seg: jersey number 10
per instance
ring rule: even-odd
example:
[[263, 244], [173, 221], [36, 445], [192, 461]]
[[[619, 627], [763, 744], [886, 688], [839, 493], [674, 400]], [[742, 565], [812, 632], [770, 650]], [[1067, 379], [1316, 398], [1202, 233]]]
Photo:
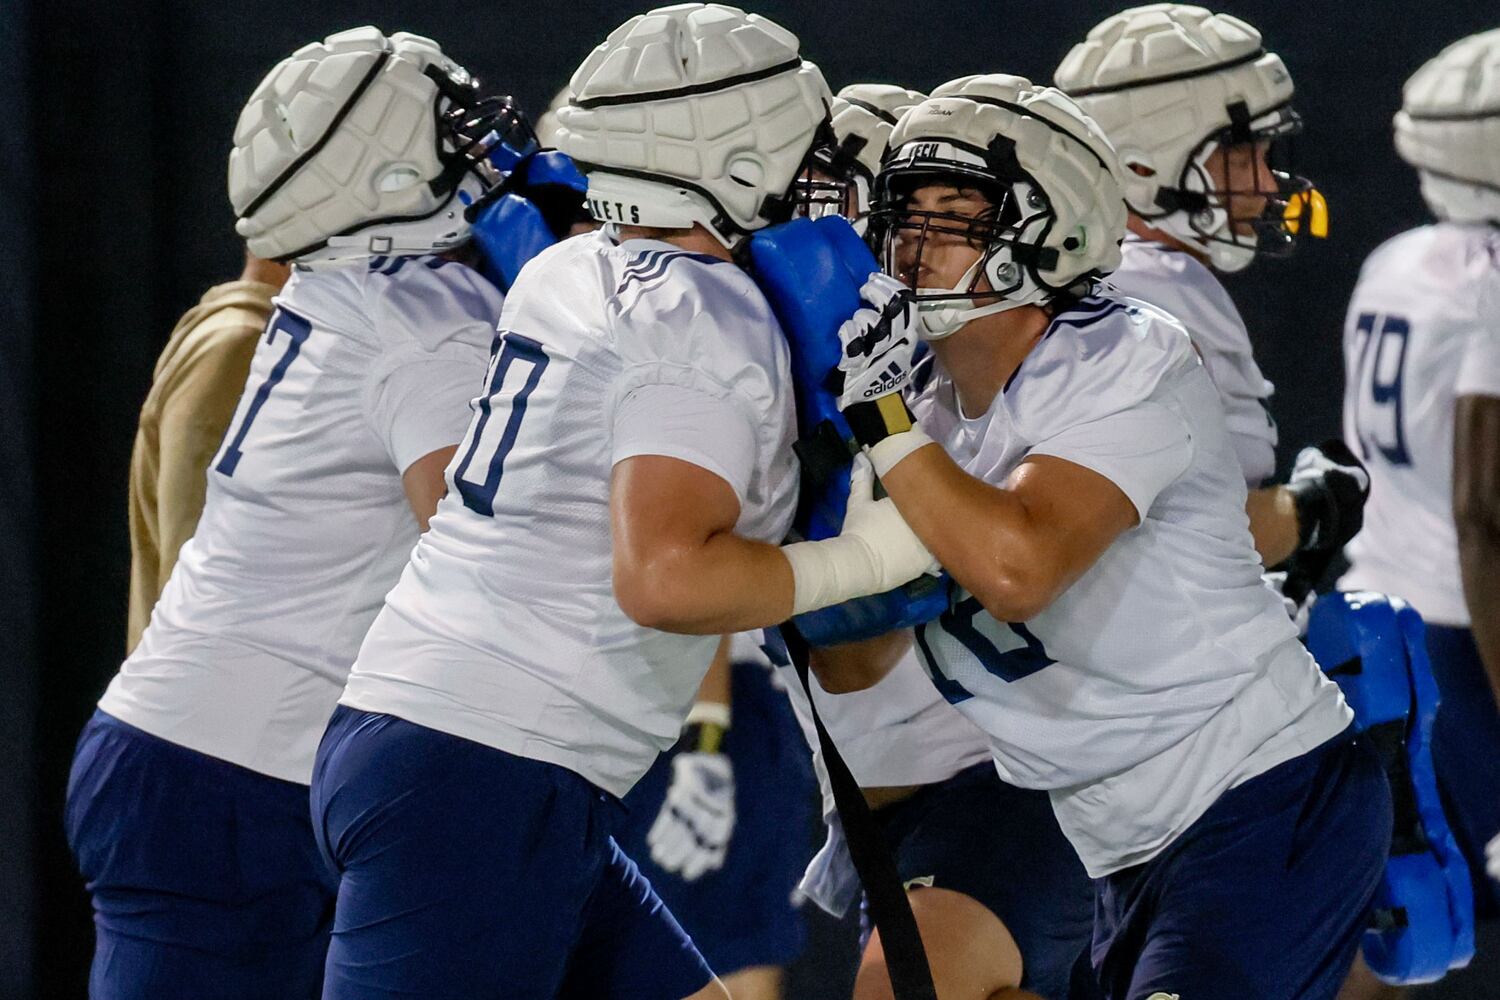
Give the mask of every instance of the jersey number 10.
[[1358, 316], [1355, 331], [1363, 338], [1358, 347], [1358, 368], [1351, 375], [1355, 395], [1354, 422], [1363, 459], [1368, 462], [1376, 450], [1393, 466], [1409, 466], [1411, 462], [1405, 439], [1402, 391], [1410, 328], [1407, 319], [1398, 316], [1363, 313]]

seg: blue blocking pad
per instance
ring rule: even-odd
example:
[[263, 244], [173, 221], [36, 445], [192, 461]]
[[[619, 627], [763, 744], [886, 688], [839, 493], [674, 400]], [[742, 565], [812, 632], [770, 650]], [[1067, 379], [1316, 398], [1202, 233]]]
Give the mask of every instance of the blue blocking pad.
[[479, 216], [471, 225], [471, 236], [481, 251], [480, 271], [502, 291], [508, 292], [524, 264], [558, 241], [535, 203], [518, 194], [506, 193], [484, 207]]
[[1363, 940], [1364, 959], [1374, 973], [1389, 984], [1413, 984], [1438, 980], [1451, 968], [1466, 966], [1474, 954], [1474, 905], [1469, 871], [1443, 813], [1430, 745], [1440, 697], [1426, 653], [1424, 622], [1416, 611], [1400, 600], [1375, 593], [1333, 593], [1319, 597], [1310, 614], [1307, 646], [1330, 677], [1338, 683], [1354, 713], [1356, 730], [1378, 750], [1391, 783], [1395, 816], [1391, 856], [1374, 902], [1374, 919]]
[[482, 198], [471, 221], [471, 235], [481, 252], [480, 271], [502, 291], [508, 292], [524, 264], [559, 240], [554, 222], [549, 222], [544, 204], [571, 195], [581, 202], [588, 183], [571, 159], [557, 150], [516, 152], [502, 143], [499, 151], [491, 154], [491, 162], [507, 174], [495, 196]]
[[[797, 408], [799, 439], [795, 447], [802, 467], [802, 488], [794, 527], [803, 539], [819, 541], [839, 534], [849, 497], [852, 458], [859, 448], [838, 406], [839, 327], [863, 305], [858, 291], [879, 268], [871, 251], [845, 218], [829, 217], [816, 220], [800, 219], [759, 231], [750, 240], [750, 259], [755, 277], [777, 316], [788, 342]], [[933, 620], [948, 609], [949, 577], [925, 576], [894, 590], [797, 616], [794, 622], [810, 646], [822, 646], [855, 641]]]

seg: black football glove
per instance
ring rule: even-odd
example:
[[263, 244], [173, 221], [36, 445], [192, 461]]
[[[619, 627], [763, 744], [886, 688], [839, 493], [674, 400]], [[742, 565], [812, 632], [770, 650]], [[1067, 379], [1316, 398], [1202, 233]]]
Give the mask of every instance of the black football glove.
[[1338, 551], [1361, 529], [1363, 518], [1363, 508], [1369, 494], [1370, 478], [1364, 465], [1342, 441], [1333, 438], [1316, 447], [1305, 447], [1299, 454], [1287, 487], [1293, 496], [1299, 524], [1299, 552], [1330, 553]]

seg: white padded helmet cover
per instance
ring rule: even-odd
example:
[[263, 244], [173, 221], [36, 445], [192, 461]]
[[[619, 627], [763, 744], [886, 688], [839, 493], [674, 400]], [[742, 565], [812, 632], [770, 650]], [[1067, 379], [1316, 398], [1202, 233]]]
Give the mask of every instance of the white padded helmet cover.
[[570, 82], [571, 103], [558, 111], [557, 147], [575, 159], [588, 175], [590, 209], [599, 221], [674, 228], [702, 224], [727, 245], [774, 220], [766, 214], [767, 198], [779, 199], [789, 191], [826, 116], [830, 93], [818, 67], [799, 58], [797, 37], [772, 21], [727, 5], [690, 3], [656, 9], [625, 22], [585, 59]]
[[1394, 119], [1396, 148], [1404, 160], [1420, 171], [1423, 195], [1436, 216], [1456, 222], [1500, 221], [1500, 28], [1468, 37], [1452, 44], [1418, 70], [1404, 85], [1402, 109]]
[[[402, 32], [388, 38], [374, 27], [360, 27], [305, 46], [278, 64], [258, 85], [238, 118], [228, 170], [229, 197], [238, 217], [236, 228], [256, 256], [279, 259], [291, 257], [325, 259], [401, 250], [415, 252], [452, 246], [468, 236], [460, 205], [453, 204], [454, 192], [438, 198], [427, 184], [442, 173], [437, 134], [438, 85], [422, 71], [434, 64], [456, 80], [468, 81], [468, 74], [444, 55], [435, 41]], [[403, 220], [384, 225], [368, 239], [348, 239], [365, 223], [383, 219]], [[323, 244], [340, 235], [343, 247], [329, 248]]]
[[1038, 269], [1045, 285], [1035, 290], [1037, 301], [1045, 301], [1055, 290], [1068, 288], [1086, 276], [1108, 274], [1118, 266], [1126, 219], [1115, 152], [1095, 122], [1061, 91], [1012, 76], [997, 74], [962, 78], [942, 85], [927, 100], [906, 112], [891, 135], [888, 168], [924, 154], [923, 144], [951, 142], [985, 150], [997, 135], [1014, 141], [1017, 163], [1035, 181], [1055, 220], [1041, 233], [1030, 234], [1036, 247], [1057, 250], [1057, 267]]
[[895, 125], [906, 111], [926, 99], [922, 93], [893, 85], [870, 83], [857, 83], [845, 86], [836, 94], [831, 106], [831, 123], [838, 142], [842, 142], [850, 135], [866, 140], [855, 157], [859, 165], [872, 178], [878, 172]]
[[[1104, 20], [1068, 53], [1054, 74], [1054, 84], [1071, 95], [1108, 135], [1120, 158], [1126, 200], [1136, 213], [1149, 219], [1164, 214], [1156, 199], [1160, 187], [1177, 185], [1192, 156], [1210, 135], [1232, 124], [1227, 107], [1243, 101], [1252, 119], [1287, 104], [1293, 96], [1293, 80], [1279, 56], [1264, 50], [1259, 31], [1238, 18], [1185, 4], [1160, 3], [1127, 9]], [[1141, 176], [1129, 169], [1135, 163], [1154, 171], [1153, 176]]]

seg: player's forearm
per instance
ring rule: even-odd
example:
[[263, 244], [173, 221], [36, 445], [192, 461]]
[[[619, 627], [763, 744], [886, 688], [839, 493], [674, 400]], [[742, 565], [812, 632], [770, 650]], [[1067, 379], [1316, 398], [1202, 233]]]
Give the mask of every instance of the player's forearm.
[[727, 706], [731, 704], [732, 674], [729, 652], [730, 648], [730, 635], [724, 635], [721, 640], [698, 692], [696, 702]]
[[1297, 549], [1299, 537], [1299, 526], [1294, 498], [1286, 487], [1278, 485], [1251, 490], [1247, 496], [1246, 511], [1256, 549], [1266, 567], [1274, 567], [1289, 558]]
[[831, 694], [842, 694], [869, 688], [880, 682], [899, 661], [911, 644], [911, 632], [903, 629], [870, 639], [810, 650], [810, 667], [824, 690]]
[[791, 566], [777, 547], [722, 531], [697, 545], [675, 546], [639, 559], [616, 558], [614, 572], [615, 595], [625, 613], [640, 625], [673, 633], [701, 635], [731, 633], [778, 624], [792, 615], [794, 588]]
[[1032, 513], [1015, 493], [983, 483], [960, 468], [939, 445], [928, 445], [902, 460], [882, 478], [882, 483], [910, 526], [947, 572], [979, 600], [990, 614], [1002, 621], [1026, 621], [1043, 609], [1065, 588], [1047, 546], [1041, 544]]

